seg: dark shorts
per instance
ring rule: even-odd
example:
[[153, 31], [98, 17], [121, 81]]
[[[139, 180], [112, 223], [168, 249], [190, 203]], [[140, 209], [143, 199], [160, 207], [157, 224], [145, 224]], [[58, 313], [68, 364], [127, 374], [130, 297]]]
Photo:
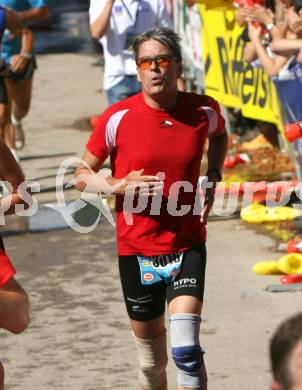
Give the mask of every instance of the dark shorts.
[[27, 66], [23, 72], [19, 73], [15, 73], [10, 70], [7, 71], [6, 76], [9, 79], [15, 81], [23, 80], [27, 80], [31, 78], [32, 77], [34, 72], [37, 67], [36, 58], [33, 56], [29, 61]]
[[8, 102], [8, 98], [7, 91], [4, 78], [1, 74], [0, 77], [0, 104], [5, 104], [5, 106]]
[[175, 281], [168, 286], [164, 281], [150, 285], [143, 285], [141, 282], [140, 270], [137, 257], [133, 255], [129, 256], [119, 256], [119, 268], [122, 288], [128, 314], [131, 319], [139, 321], [145, 321], [154, 319], [164, 314], [166, 300], [169, 304], [175, 297], [186, 295], [193, 296], [203, 301], [206, 261], [206, 250], [205, 243], [203, 243], [185, 251], [181, 270]]

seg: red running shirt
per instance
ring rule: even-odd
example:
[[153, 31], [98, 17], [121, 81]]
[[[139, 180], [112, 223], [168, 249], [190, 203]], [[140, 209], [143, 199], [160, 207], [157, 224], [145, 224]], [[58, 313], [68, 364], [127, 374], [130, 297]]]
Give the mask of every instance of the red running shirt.
[[[155, 175], [161, 172], [165, 174], [163, 196], [159, 212], [157, 207], [153, 209], [150, 199], [147, 208], [143, 211], [132, 214], [133, 224], [129, 224], [123, 209], [124, 196], [117, 196], [116, 203], [117, 234], [118, 250], [119, 255], [127, 255], [140, 254], [148, 256], [173, 253], [185, 250], [205, 240], [205, 227], [200, 221], [200, 204], [198, 192], [198, 182], [204, 145], [206, 138], [218, 135], [225, 131], [225, 121], [221, 115], [218, 102], [208, 96], [189, 93], [179, 92], [177, 102], [171, 111], [161, 111], [152, 108], [145, 103], [142, 92], [109, 107], [100, 117], [86, 146], [88, 151], [103, 161], [110, 155], [112, 174], [114, 178], [124, 178], [130, 171], [144, 169], [144, 175]], [[182, 206], [191, 209], [183, 215], [180, 211]], [[180, 185], [180, 181], [186, 183], [184, 188]], [[175, 210], [172, 215], [171, 209]]]

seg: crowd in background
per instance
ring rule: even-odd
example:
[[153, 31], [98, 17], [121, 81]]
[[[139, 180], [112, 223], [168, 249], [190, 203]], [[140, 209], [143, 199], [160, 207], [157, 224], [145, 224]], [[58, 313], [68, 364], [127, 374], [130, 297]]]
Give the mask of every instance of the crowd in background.
[[237, 19], [240, 25], [246, 25], [245, 34], [242, 35], [246, 42], [244, 54], [244, 60], [251, 63], [255, 66], [262, 66], [273, 80], [278, 92], [284, 115], [285, 122], [292, 123], [302, 119], [302, 99], [297, 98], [302, 95], [302, 0], [288, 0], [281, 2], [269, 0], [265, 0], [262, 5], [258, 4], [251, 6], [244, 5], [240, 7], [237, 15]]

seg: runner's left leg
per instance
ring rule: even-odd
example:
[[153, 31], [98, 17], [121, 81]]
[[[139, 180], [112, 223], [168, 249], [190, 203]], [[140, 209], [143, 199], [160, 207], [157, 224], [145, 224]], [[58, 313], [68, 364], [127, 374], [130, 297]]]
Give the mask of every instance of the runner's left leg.
[[177, 380], [178, 386], [178, 390], [207, 390], [207, 376], [203, 358], [203, 350], [200, 345], [199, 336], [204, 288], [206, 261], [206, 252], [205, 243], [200, 243], [202, 244], [185, 251], [181, 270], [174, 282], [167, 288], [167, 297], [170, 315], [170, 333], [173, 359], [178, 369], [178, 375]]
[[9, 129], [10, 133], [8, 137], [11, 143], [15, 146], [15, 139], [19, 140], [23, 147], [24, 141], [24, 135], [22, 126], [21, 121], [28, 113], [30, 108], [32, 92], [33, 76], [31, 78], [24, 80], [18, 80], [16, 81], [12, 79], [6, 78], [6, 87], [7, 87], [9, 103], [11, 108], [11, 115], [8, 119], [9, 123], [11, 123], [11, 116], [13, 119], [13, 123], [7, 127]]
[[12, 113], [17, 121], [21, 121], [28, 113], [30, 108], [32, 92], [33, 76], [30, 79], [14, 81], [14, 80], [6, 78], [6, 85], [8, 89], [9, 100], [12, 100]]

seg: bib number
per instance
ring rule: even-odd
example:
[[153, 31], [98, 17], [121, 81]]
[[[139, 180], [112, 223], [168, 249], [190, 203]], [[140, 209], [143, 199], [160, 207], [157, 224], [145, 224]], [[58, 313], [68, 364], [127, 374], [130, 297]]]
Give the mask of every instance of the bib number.
[[137, 256], [138, 261], [140, 269], [141, 277], [141, 281], [143, 285], [149, 285], [163, 281], [167, 284], [173, 282], [178, 275], [181, 269], [183, 257], [183, 251], [178, 253], [165, 255], [153, 256], [149, 257], [143, 256]]

